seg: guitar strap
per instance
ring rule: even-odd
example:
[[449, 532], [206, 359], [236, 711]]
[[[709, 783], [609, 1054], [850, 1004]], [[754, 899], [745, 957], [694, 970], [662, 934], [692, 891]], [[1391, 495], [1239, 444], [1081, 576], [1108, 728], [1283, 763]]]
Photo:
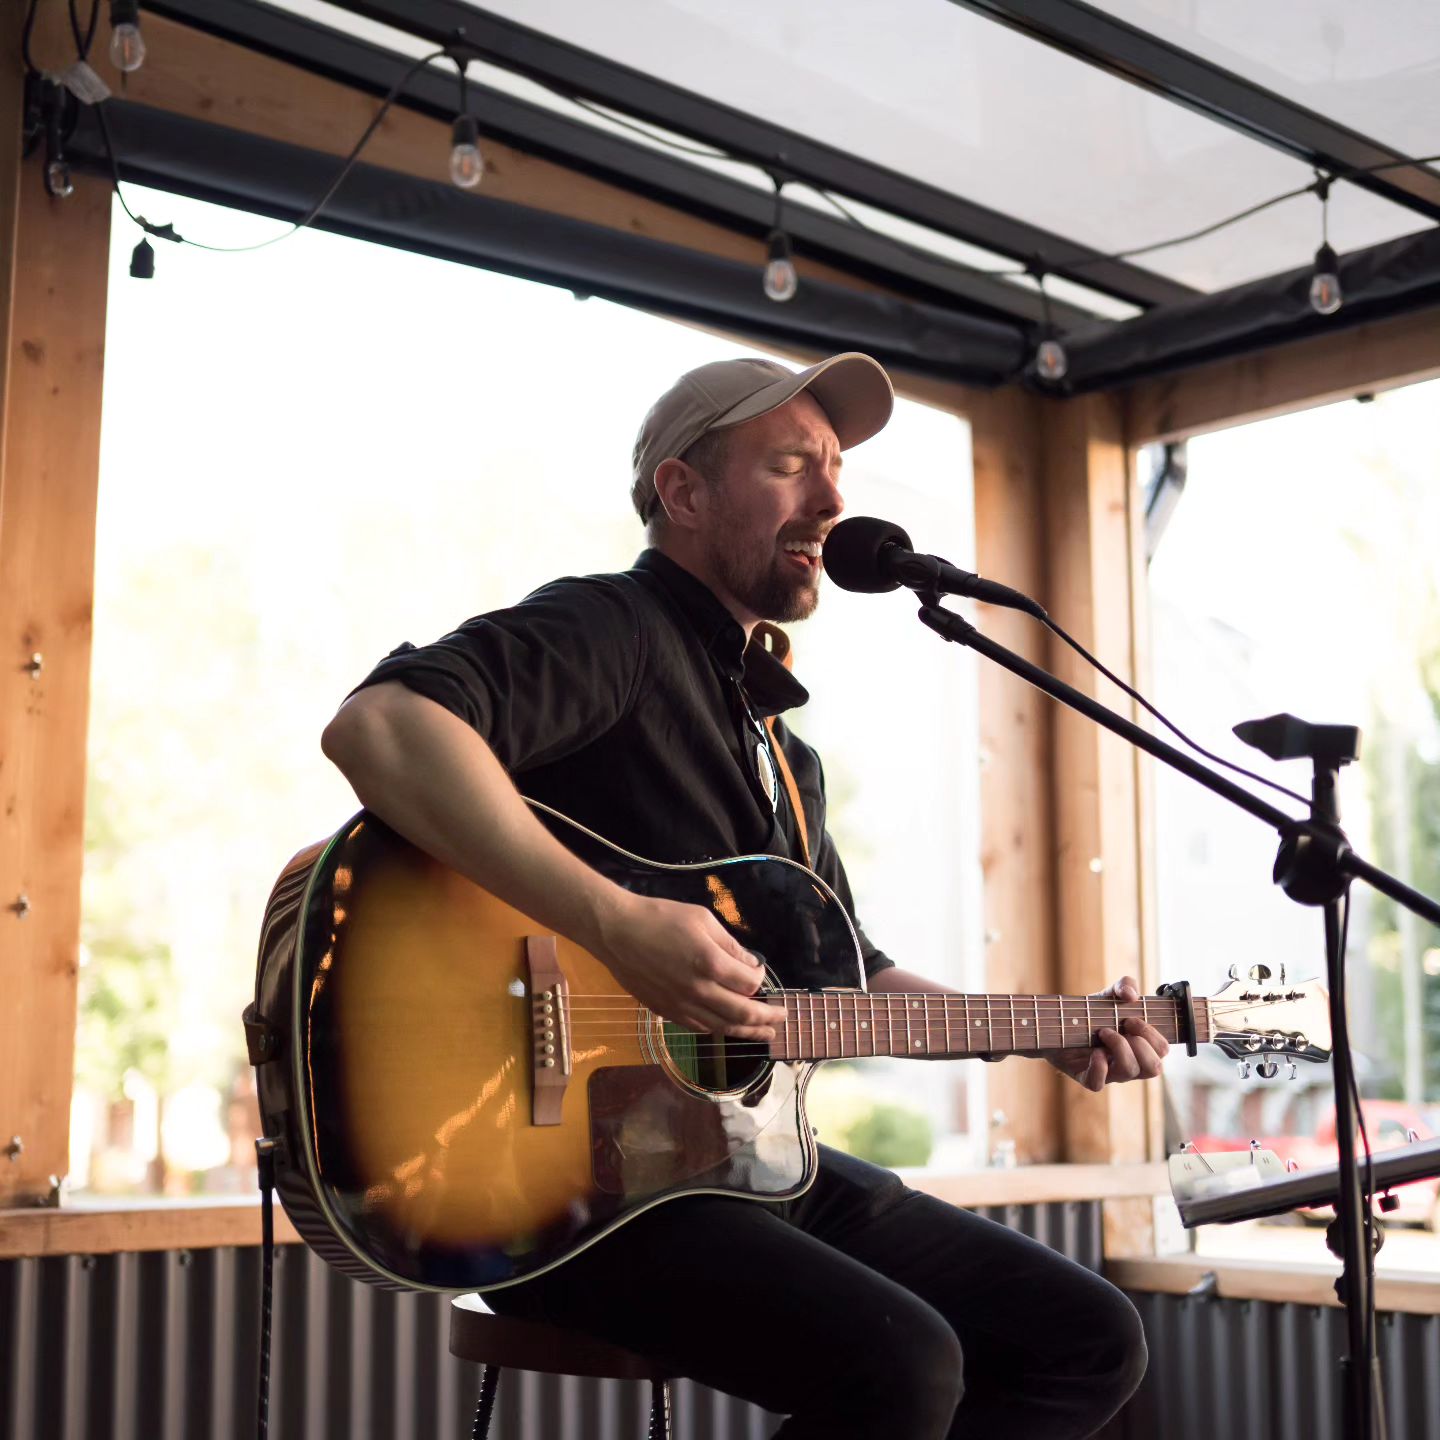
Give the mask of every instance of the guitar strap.
[[[780, 771], [795, 818], [804, 860], [808, 867], [812, 864], [806, 821], [796, 781], [783, 749], [775, 736], [774, 717], [766, 716], [764, 721], [771, 743], [771, 748]], [[759, 621], [754, 632], [766, 650], [789, 671], [793, 668], [790, 642], [786, 633], [768, 621]]]

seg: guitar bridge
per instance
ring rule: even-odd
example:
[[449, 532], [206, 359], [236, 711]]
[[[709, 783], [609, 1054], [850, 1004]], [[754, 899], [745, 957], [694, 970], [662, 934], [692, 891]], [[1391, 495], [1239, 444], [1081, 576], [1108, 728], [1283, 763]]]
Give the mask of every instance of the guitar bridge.
[[526, 940], [526, 955], [530, 982], [529, 989], [532, 1018], [532, 1123], [536, 1125], [557, 1125], [561, 1123], [563, 1101], [571, 1071], [571, 1054], [569, 1028], [568, 982], [559, 965], [556, 937], [552, 936], [528, 936]]

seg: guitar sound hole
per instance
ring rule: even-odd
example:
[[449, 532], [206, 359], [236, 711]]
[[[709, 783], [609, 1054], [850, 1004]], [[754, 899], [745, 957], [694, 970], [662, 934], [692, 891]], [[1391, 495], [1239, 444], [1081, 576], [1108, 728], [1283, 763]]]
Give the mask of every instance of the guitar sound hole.
[[769, 1060], [768, 1049], [763, 1043], [728, 1038], [690, 1030], [665, 1022], [663, 1028], [664, 1042], [672, 1065], [682, 1078], [695, 1087], [714, 1092], [744, 1090], [767, 1071]]

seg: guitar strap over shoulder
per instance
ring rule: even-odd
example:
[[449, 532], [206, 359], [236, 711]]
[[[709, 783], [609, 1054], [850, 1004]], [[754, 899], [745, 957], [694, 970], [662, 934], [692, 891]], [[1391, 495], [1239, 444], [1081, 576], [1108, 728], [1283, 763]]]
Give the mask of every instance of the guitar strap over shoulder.
[[[775, 734], [775, 717], [766, 717], [764, 723], [769, 734], [773, 752], [795, 816], [803, 857], [807, 866], [812, 864], [806, 820], [797, 784], [787, 758]], [[767, 621], [759, 621], [754, 632], [769, 653], [789, 670], [793, 668], [790, 640], [783, 630]]]

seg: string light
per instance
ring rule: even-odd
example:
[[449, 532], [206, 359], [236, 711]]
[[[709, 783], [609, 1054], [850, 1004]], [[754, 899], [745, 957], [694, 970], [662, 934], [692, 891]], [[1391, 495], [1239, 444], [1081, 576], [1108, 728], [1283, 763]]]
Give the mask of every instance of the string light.
[[798, 274], [793, 261], [790, 241], [782, 225], [782, 191], [784, 180], [773, 176], [775, 188], [775, 209], [773, 226], [767, 240], [767, 262], [763, 275], [764, 294], [773, 302], [784, 303], [793, 299], [798, 289]]
[[124, 74], [136, 72], [143, 63], [146, 53], [145, 43], [139, 27], [139, 0], [111, 0], [110, 11], [111, 35], [109, 52], [112, 63]]
[[450, 158], [450, 173], [453, 183], [464, 189], [472, 189], [480, 183], [484, 172], [484, 160], [476, 142], [478, 138], [478, 126], [474, 116], [467, 114], [456, 116], [452, 130], [452, 148]]
[[1041, 300], [1043, 321], [1033, 363], [1036, 375], [1049, 384], [1058, 385], [1068, 373], [1068, 355], [1052, 322], [1049, 297], [1045, 287], [1045, 271], [1037, 261], [1028, 271], [1035, 280]]
[[1328, 242], [1328, 206], [1331, 178], [1317, 176], [1316, 192], [1321, 202], [1322, 212], [1322, 243], [1315, 255], [1313, 276], [1309, 288], [1309, 304], [1319, 315], [1328, 316], [1337, 312], [1343, 304], [1343, 293], [1339, 277], [1339, 263], [1337, 254]]
[[448, 48], [445, 53], [456, 65], [459, 81], [459, 111], [452, 125], [452, 146], [450, 158], [450, 173], [453, 183], [462, 189], [473, 189], [480, 183], [485, 169], [483, 157], [478, 147], [478, 125], [475, 117], [468, 112], [468, 70], [469, 56], [456, 48], [463, 43], [464, 32], [462, 28], [456, 32], [456, 47]]

